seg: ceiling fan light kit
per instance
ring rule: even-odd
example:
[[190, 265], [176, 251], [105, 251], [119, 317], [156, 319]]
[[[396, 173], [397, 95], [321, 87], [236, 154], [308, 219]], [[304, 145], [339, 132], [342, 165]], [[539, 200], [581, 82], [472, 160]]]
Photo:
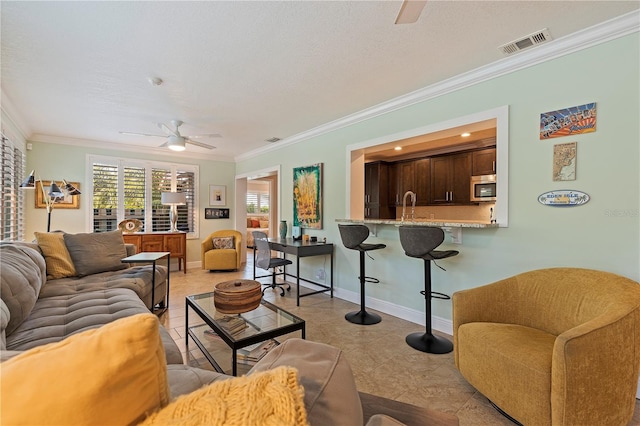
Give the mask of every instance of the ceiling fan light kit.
[[183, 137], [174, 135], [170, 135], [168, 138], [167, 144], [168, 148], [174, 151], [183, 151], [186, 149], [185, 144], [185, 140]]

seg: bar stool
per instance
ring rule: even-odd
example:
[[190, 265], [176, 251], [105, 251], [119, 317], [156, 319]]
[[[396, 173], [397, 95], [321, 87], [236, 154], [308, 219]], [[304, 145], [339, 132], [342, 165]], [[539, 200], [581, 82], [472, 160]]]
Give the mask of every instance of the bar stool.
[[[431, 290], [431, 261], [438, 260], [458, 255], [458, 251], [453, 250], [441, 251], [433, 250], [444, 241], [444, 232], [441, 228], [433, 227], [399, 226], [400, 241], [406, 255], [410, 257], [420, 258], [424, 260], [424, 270], [425, 290], [420, 292], [425, 297], [426, 333], [412, 333], [406, 337], [406, 342], [413, 348], [423, 352], [438, 354], [450, 353], [453, 349], [453, 343], [445, 338], [433, 335], [432, 330], [431, 298], [449, 300], [451, 296]], [[445, 269], [436, 264], [440, 269]]]
[[381, 317], [374, 313], [370, 313], [365, 310], [365, 283], [379, 283], [378, 279], [365, 276], [365, 252], [386, 248], [386, 244], [365, 244], [363, 243], [369, 235], [369, 229], [364, 225], [342, 225], [338, 225], [343, 244], [346, 248], [360, 251], [360, 276], [359, 274], [360, 286], [361, 306], [360, 311], [347, 313], [344, 317], [349, 321], [356, 324], [367, 325], [375, 324], [381, 322]]

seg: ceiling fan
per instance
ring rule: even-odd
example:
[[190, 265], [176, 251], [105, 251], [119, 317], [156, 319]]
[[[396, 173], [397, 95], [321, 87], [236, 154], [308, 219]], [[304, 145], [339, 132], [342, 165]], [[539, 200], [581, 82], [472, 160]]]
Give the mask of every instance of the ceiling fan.
[[395, 24], [402, 24], [415, 23], [418, 19], [423, 9], [426, 4], [427, 0], [403, 0], [402, 4], [395, 22]]
[[187, 143], [207, 149], [214, 149], [217, 147], [194, 140], [194, 138], [215, 137], [221, 137], [221, 134], [208, 134], [202, 135], [184, 136], [179, 133], [179, 127], [184, 123], [179, 120], [171, 120], [171, 124], [175, 130], [173, 130], [163, 123], [157, 123], [157, 126], [165, 132], [165, 135], [148, 134], [142, 133], [120, 131], [119, 134], [135, 135], [167, 138], [167, 141], [159, 147], [167, 147], [172, 150], [177, 151], [182, 151], [186, 148], [185, 144]]

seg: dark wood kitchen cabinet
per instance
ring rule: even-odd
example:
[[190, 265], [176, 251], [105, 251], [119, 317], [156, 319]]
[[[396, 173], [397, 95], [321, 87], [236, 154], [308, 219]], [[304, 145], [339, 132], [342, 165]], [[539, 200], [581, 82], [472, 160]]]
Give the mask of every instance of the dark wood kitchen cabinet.
[[430, 204], [470, 204], [471, 154], [467, 152], [450, 155], [446, 155], [435, 157], [431, 157], [431, 180], [430, 185], [431, 189], [430, 198]]
[[423, 158], [414, 161], [415, 187], [414, 191], [417, 196], [417, 200], [416, 205], [422, 206], [430, 204], [430, 196], [431, 190], [430, 185], [431, 181], [430, 158]]
[[365, 166], [365, 219], [390, 219], [395, 218], [395, 209], [390, 204], [388, 199], [389, 191], [389, 164], [381, 161], [366, 163]]
[[494, 147], [472, 152], [472, 176], [489, 175], [496, 173], [496, 148]]
[[389, 185], [389, 201], [392, 206], [402, 206], [403, 197], [406, 192], [410, 190], [416, 193], [415, 170], [415, 160], [409, 160], [407, 161], [401, 161], [393, 163], [390, 166], [393, 170], [389, 177], [391, 177]]

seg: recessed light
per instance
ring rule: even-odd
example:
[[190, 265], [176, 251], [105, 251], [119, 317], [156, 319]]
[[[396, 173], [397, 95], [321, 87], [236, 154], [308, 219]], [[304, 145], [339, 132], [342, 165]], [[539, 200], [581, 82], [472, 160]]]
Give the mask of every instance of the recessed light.
[[469, 137], [471, 134], [468, 132], [464, 132], [466, 133], [463, 133], [462, 132], [461, 137]]
[[401, 151], [402, 149], [402, 147], [398, 146], [397, 146], [393, 149], [396, 151]]
[[161, 78], [157, 77], [149, 77], [148, 80], [151, 85], [155, 86], [159, 86], [163, 84], [163, 80]]

